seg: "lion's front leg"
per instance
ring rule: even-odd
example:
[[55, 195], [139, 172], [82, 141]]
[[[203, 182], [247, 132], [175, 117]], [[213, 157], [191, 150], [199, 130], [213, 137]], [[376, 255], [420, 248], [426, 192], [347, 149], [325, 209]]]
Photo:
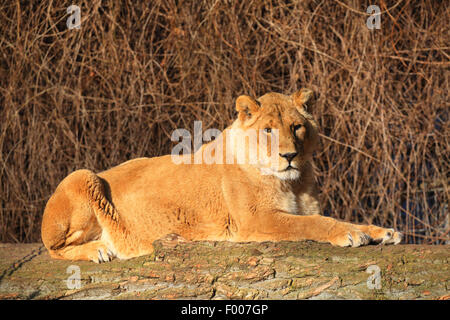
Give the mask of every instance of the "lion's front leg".
[[[247, 229], [246, 236], [239, 240], [262, 241], [272, 241], [289, 240], [293, 241], [300, 240], [312, 240], [320, 242], [327, 242], [337, 246], [345, 247], [347, 246], [356, 247], [369, 244], [372, 240], [371, 234], [375, 236], [375, 231], [379, 233], [376, 235], [387, 236], [387, 232], [385, 233], [379, 230], [384, 228], [372, 226], [361, 226], [318, 215], [304, 216], [298, 216], [279, 212], [262, 215], [258, 220], [259, 223], [253, 227], [251, 231]], [[385, 239], [385, 243], [392, 243], [397, 244], [398, 242]], [[397, 234], [392, 229], [392, 238]], [[391, 229], [383, 229], [389, 231]]]

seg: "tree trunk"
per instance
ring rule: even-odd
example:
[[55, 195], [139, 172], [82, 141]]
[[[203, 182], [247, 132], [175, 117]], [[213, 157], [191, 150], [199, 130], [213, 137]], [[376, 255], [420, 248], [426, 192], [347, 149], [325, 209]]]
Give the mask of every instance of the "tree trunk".
[[388, 246], [369, 246], [358, 248], [340, 248], [308, 241], [298, 242], [233, 243], [227, 242], [184, 242], [169, 237], [155, 242], [155, 252], [151, 255], [125, 261], [115, 260], [109, 263], [97, 264], [92, 262], [52, 260], [42, 244], [0, 244], [0, 299], [300, 299], [448, 299], [450, 285], [449, 246], [408, 245]]

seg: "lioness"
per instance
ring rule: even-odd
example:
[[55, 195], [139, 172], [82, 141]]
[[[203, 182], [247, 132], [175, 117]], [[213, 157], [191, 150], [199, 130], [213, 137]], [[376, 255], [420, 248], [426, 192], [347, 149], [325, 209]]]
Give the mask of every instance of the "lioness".
[[[256, 100], [244, 95], [236, 99], [237, 118], [232, 125], [225, 129], [220, 137], [199, 149], [197, 154], [220, 142], [223, 148], [223, 164], [174, 163], [173, 158], [169, 155], [159, 157], [134, 159], [98, 174], [88, 170], [76, 170], [62, 181], [46, 205], [42, 223], [42, 240], [53, 258], [76, 260], [91, 260], [98, 263], [109, 261], [114, 257], [126, 259], [151, 253], [153, 241], [173, 232], [188, 240], [268, 241], [308, 239], [340, 246], [359, 247], [372, 241], [387, 244], [398, 244], [402, 237], [399, 232], [371, 225], [356, 225], [320, 215], [320, 208], [311, 164], [313, 152], [318, 143], [317, 125], [306, 109], [306, 103], [313, 93], [307, 89], [303, 89], [290, 96], [270, 92]], [[251, 128], [263, 132], [269, 143], [277, 138], [278, 154], [271, 154], [271, 149], [261, 155], [260, 160], [250, 163], [248, 150], [244, 150], [244, 161], [232, 163], [225, 161], [225, 157], [233, 159], [243, 144], [237, 144], [236, 140]], [[209, 148], [213, 154], [219, 149]], [[258, 135], [257, 144], [262, 139]]]

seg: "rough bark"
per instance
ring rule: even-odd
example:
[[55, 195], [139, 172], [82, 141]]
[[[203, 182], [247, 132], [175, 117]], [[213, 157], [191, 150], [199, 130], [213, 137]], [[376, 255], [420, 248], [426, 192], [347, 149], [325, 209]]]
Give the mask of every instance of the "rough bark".
[[[52, 260], [42, 244], [0, 244], [0, 299], [448, 299], [450, 286], [450, 251], [448, 246], [403, 245], [395, 246], [370, 246], [358, 248], [339, 248], [312, 242], [284, 242], [244, 243], [214, 242], [180, 242], [176, 240], [164, 239], [155, 242], [155, 252], [151, 255], [124, 261], [116, 260], [100, 265], [90, 262]], [[365, 271], [372, 265], [378, 266], [381, 272], [381, 289], [370, 289], [367, 282], [371, 275]], [[68, 289], [67, 278], [76, 275], [67, 268], [72, 265], [80, 267], [81, 289]]]

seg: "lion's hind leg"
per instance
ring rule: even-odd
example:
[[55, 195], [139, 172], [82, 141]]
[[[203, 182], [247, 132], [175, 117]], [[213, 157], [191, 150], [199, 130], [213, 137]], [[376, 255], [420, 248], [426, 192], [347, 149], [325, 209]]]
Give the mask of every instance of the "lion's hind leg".
[[[93, 194], [98, 196], [104, 190], [97, 190], [94, 192], [89, 188], [99, 183], [99, 178], [92, 172], [88, 170], [78, 170], [71, 174], [63, 180], [47, 203], [44, 213], [41, 232], [43, 242], [52, 257], [57, 259], [80, 260], [90, 260], [98, 263], [103, 262], [110, 261], [114, 255], [112, 250], [104, 240], [102, 236], [105, 228], [99, 221], [96, 215], [95, 205], [95, 201], [92, 197]], [[107, 198], [103, 194], [101, 198]]]

